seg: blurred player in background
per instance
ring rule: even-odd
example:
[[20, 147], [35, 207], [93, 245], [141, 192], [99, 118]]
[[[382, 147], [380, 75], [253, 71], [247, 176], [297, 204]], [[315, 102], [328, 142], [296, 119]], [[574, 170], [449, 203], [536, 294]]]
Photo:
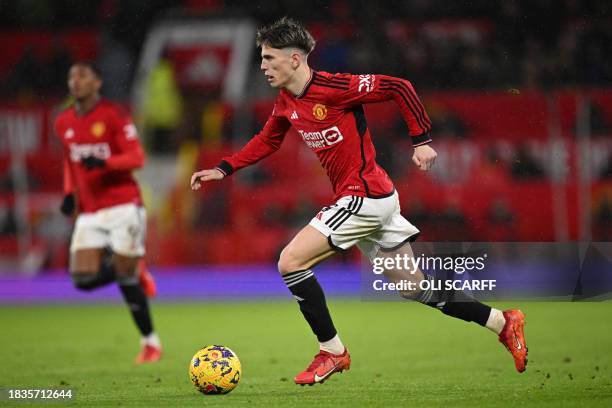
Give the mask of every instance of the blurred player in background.
[[145, 156], [138, 139], [137, 131], [129, 115], [117, 105], [100, 97], [99, 92], [103, 82], [95, 65], [84, 62], [74, 63], [69, 71], [68, 86], [75, 103], [59, 114], [55, 122], [55, 132], [63, 144], [64, 152], [64, 199], [61, 206], [61, 212], [68, 216], [76, 213], [77, 217], [70, 245], [70, 271], [75, 287], [84, 291], [89, 291], [116, 281], [130, 310], [141, 335], [142, 350], [136, 359], [137, 363], [154, 362], [161, 358], [161, 345], [158, 335], [154, 332], [147, 297], [156, 295], [155, 283], [145, 266], [143, 258], [145, 253], [146, 217], [139, 188], [131, 172], [144, 166]]
[[[415, 240], [420, 232], [400, 214], [398, 195], [388, 175], [375, 161], [375, 153], [362, 104], [394, 100], [407, 124], [414, 147], [413, 162], [423, 171], [428, 171], [435, 162], [436, 152], [430, 146], [431, 122], [410, 82], [403, 79], [382, 75], [331, 74], [310, 69], [306, 59], [315, 46], [315, 40], [302, 25], [290, 19], [284, 18], [257, 31], [257, 45], [261, 47], [261, 69], [272, 87], [280, 89], [274, 108], [262, 131], [251, 139], [239, 152], [223, 159], [217, 167], [193, 173], [191, 187], [197, 191], [205, 181], [220, 180], [238, 170], [259, 161], [279, 149], [289, 128], [294, 127], [305, 143], [317, 155], [333, 186], [335, 204], [324, 208], [294, 238], [281, 252], [278, 268], [287, 286], [297, 301], [303, 314], [319, 341], [320, 350], [310, 365], [295, 377], [295, 383], [303, 385], [323, 382], [334, 373], [349, 369], [351, 360], [348, 351], [339, 338], [326, 304], [324, 293], [311, 269], [315, 265], [339, 251], [345, 250], [355, 245], [371, 260], [375, 257], [413, 256], [408, 242]], [[501, 311], [482, 304], [460, 290], [447, 290], [438, 292], [414, 290], [401, 293], [404, 297], [414, 299], [454, 317], [475, 322], [494, 331], [514, 357], [516, 369], [521, 373], [525, 369], [527, 350], [523, 336], [524, 315], [518, 310]], [[386, 270], [385, 275], [389, 281], [409, 280], [417, 283], [424, 279], [435, 280], [419, 271], [413, 275], [404, 270]]]

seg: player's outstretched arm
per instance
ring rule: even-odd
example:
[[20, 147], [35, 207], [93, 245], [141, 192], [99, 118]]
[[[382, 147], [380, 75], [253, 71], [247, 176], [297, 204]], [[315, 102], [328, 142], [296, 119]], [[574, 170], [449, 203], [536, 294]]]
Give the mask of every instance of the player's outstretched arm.
[[420, 146], [415, 147], [414, 152], [412, 159], [414, 163], [418, 166], [420, 170], [426, 171], [430, 169], [433, 165], [437, 156], [436, 152], [429, 144], [419, 145]]
[[199, 190], [204, 182], [220, 180], [225, 177], [223, 173], [218, 169], [214, 168], [215, 169], [207, 169], [196, 172], [192, 174], [191, 181], [191, 186], [192, 190]]

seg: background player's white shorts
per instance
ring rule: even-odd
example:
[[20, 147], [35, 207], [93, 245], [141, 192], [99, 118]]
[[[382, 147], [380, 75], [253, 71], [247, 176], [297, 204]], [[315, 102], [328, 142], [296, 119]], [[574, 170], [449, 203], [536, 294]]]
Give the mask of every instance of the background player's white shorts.
[[391, 249], [416, 238], [420, 231], [401, 215], [398, 195], [395, 191], [390, 197], [377, 199], [354, 196], [344, 196], [332, 206], [323, 208], [309, 223], [327, 237], [331, 246], [345, 250], [357, 244], [362, 253], [371, 260], [375, 257], [379, 249]]
[[144, 208], [135, 204], [129, 203], [97, 210], [97, 212], [80, 214], [77, 218], [71, 241], [70, 250], [72, 252], [82, 249], [110, 247], [115, 252], [121, 255], [133, 257], [143, 256], [145, 252], [144, 244], [146, 232], [146, 213]]

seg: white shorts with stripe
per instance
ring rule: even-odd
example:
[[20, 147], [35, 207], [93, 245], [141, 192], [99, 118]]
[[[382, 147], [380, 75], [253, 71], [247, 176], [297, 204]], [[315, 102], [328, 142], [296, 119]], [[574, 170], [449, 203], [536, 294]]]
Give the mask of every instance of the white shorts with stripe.
[[146, 213], [144, 208], [133, 203], [129, 203], [101, 209], [93, 213], [81, 213], [77, 218], [71, 241], [70, 250], [72, 252], [83, 249], [111, 247], [112, 251], [124, 256], [139, 257], [145, 255], [146, 217]]
[[392, 249], [417, 238], [419, 230], [401, 215], [398, 195], [396, 191], [391, 195], [384, 198], [371, 198], [355, 196], [344, 196], [332, 206], [323, 208], [309, 223], [327, 237], [332, 248], [345, 250], [357, 244], [362, 253], [370, 259], [375, 257], [379, 249]]

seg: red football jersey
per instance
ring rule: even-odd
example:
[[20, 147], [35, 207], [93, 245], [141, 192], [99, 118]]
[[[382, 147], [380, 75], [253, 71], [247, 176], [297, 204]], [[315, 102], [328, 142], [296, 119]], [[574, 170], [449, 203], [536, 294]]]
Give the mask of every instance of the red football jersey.
[[[137, 131], [129, 115], [117, 105], [102, 98], [91, 110], [81, 115], [72, 107], [61, 112], [55, 120], [55, 132], [63, 144], [64, 150], [64, 192], [76, 194], [80, 212], [94, 212], [102, 208], [128, 203], [142, 204], [140, 191], [131, 171], [144, 165], [144, 153], [139, 142]], [[88, 170], [80, 161], [89, 155], [105, 160], [105, 167]]]
[[406, 123], [415, 146], [430, 143], [431, 122], [410, 82], [403, 79], [382, 75], [332, 74], [320, 71], [311, 71], [311, 78], [300, 95], [296, 96], [284, 89], [280, 91], [271, 114], [261, 132], [254, 136], [240, 151], [229, 157], [224, 158], [218, 168], [227, 175], [266, 157], [279, 148], [289, 127], [293, 126], [309, 148], [315, 152], [328, 175], [332, 184], [336, 200], [347, 195], [352, 195], [376, 198], [384, 197], [393, 193], [394, 187], [388, 175], [375, 161], [376, 152], [372, 143], [362, 104], [393, 100], [397, 104]]

